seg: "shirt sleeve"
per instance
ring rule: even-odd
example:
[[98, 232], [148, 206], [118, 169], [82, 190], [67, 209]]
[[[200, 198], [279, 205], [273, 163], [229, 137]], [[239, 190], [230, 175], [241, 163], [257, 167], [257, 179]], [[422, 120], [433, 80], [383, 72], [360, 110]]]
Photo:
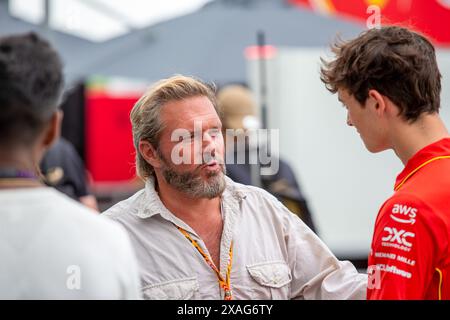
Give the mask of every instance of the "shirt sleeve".
[[327, 300], [333, 299], [340, 300], [350, 299], [361, 300], [366, 300], [367, 275], [359, 273], [353, 265], [348, 261], [339, 261], [324, 243], [302, 222], [300, 218], [292, 213], [279, 202], [279, 210], [285, 211], [285, 238], [287, 250], [288, 261], [292, 277], [290, 299], [304, 299]]
[[411, 196], [395, 196], [386, 202], [380, 211], [375, 227], [369, 261], [368, 299], [424, 299], [428, 284], [430, 284], [433, 273], [434, 260], [435, 242], [433, 231], [433, 212], [427, 205]]

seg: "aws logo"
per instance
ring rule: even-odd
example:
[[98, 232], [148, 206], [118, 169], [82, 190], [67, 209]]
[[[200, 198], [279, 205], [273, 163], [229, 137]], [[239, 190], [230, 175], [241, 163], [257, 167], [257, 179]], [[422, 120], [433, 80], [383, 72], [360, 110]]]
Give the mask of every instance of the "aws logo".
[[407, 240], [407, 238], [414, 238], [415, 234], [411, 232], [407, 232], [404, 230], [398, 230], [395, 228], [385, 227], [384, 230], [388, 233], [387, 236], [383, 237], [381, 241], [395, 243], [406, 246], [407, 247], [412, 247], [412, 243]]
[[395, 221], [401, 223], [409, 224], [413, 225], [415, 223], [418, 210], [417, 208], [413, 208], [405, 205], [395, 204], [392, 210], [392, 214], [389, 216]]

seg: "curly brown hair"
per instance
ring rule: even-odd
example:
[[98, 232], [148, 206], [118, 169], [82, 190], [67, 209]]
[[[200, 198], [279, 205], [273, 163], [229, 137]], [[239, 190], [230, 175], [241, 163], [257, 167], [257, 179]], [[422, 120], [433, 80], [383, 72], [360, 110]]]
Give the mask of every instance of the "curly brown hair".
[[347, 42], [338, 39], [331, 47], [336, 59], [329, 61], [322, 59], [321, 78], [330, 92], [335, 93], [340, 89], [346, 89], [364, 106], [369, 90], [374, 89], [387, 97], [398, 106], [401, 115], [407, 120], [413, 122], [423, 113], [438, 113], [440, 105], [441, 77], [436, 60], [435, 49], [428, 39], [417, 33], [402, 27], [394, 26], [389, 26], [378, 29], [372, 29], [364, 32], [354, 39]]

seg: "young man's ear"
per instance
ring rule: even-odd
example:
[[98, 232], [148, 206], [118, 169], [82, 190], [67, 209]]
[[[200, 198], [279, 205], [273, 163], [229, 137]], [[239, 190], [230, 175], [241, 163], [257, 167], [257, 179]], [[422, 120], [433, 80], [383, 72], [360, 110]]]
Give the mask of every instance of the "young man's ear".
[[377, 114], [382, 115], [386, 110], [386, 102], [383, 95], [380, 94], [377, 90], [371, 89], [368, 93], [368, 98], [367, 102], [369, 105], [369, 107], [373, 107]]
[[152, 145], [151, 143], [145, 140], [140, 140], [139, 143], [139, 153], [140, 151], [142, 157], [151, 165], [155, 168], [160, 168], [161, 166], [161, 162], [160, 158], [159, 158], [156, 150]]
[[63, 116], [63, 112], [62, 110], [58, 110], [53, 113], [45, 131], [43, 137], [43, 145], [45, 149], [47, 149], [51, 147], [59, 138], [61, 133], [61, 127]]

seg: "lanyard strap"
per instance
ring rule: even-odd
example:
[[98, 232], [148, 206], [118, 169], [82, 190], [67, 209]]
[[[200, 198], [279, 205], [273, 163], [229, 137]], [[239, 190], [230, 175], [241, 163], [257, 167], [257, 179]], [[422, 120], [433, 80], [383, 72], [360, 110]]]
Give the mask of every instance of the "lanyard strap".
[[231, 243], [229, 254], [229, 262], [227, 266], [226, 279], [224, 279], [217, 268], [214, 264], [209, 257], [201, 248], [195, 240], [183, 229], [177, 226], [179, 230], [191, 243], [198, 251], [210, 267], [215, 273], [217, 277], [219, 286], [225, 291], [224, 300], [232, 300], [232, 294], [230, 282], [230, 278], [232, 266], [233, 248], [233, 243]]
[[0, 188], [12, 188], [35, 187], [40, 185], [39, 177], [32, 171], [16, 169], [6, 167], [8, 168], [0, 168]]
[[28, 170], [24, 170], [12, 168], [0, 168], [0, 179], [5, 180], [10, 180], [14, 179], [27, 180], [25, 179], [32, 180], [38, 180], [38, 178], [36, 174], [32, 171]]

